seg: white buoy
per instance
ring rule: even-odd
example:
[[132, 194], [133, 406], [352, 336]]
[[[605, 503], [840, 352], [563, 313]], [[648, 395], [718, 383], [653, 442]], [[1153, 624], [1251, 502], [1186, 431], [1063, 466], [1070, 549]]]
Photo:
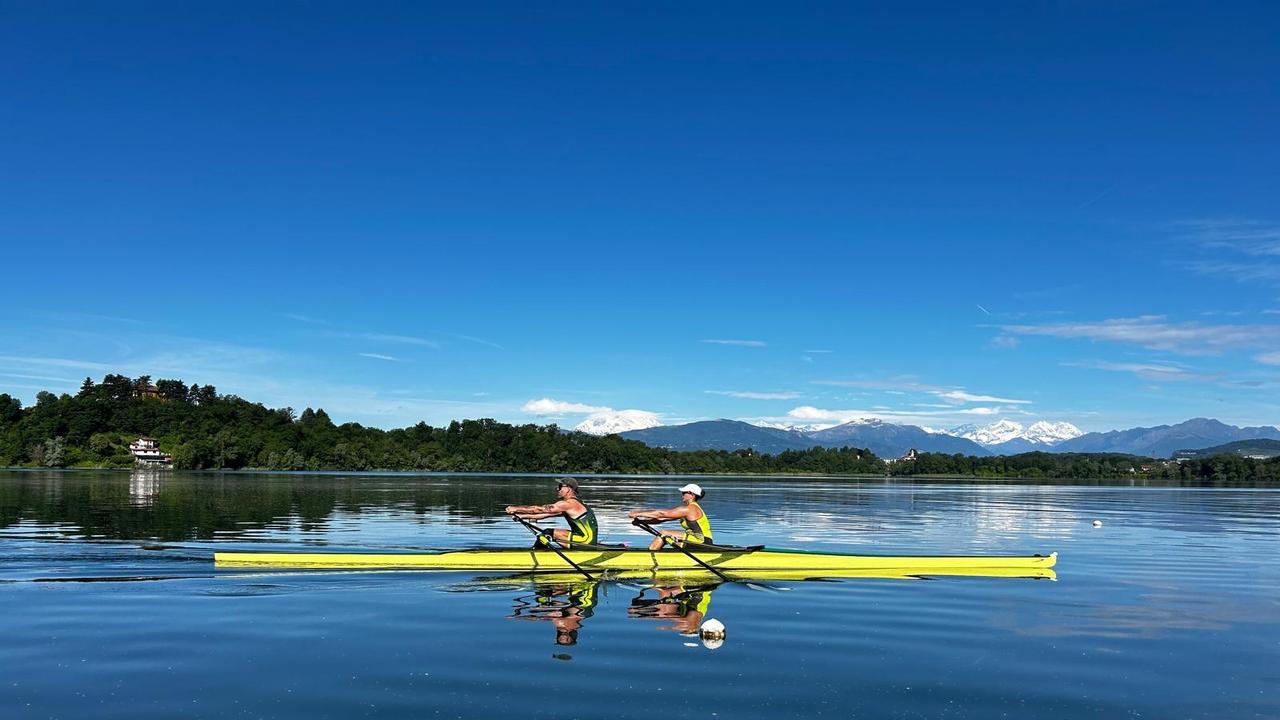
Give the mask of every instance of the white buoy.
[[700, 626], [699, 633], [703, 646], [709, 649], [715, 649], [723, 645], [726, 635], [726, 629], [724, 625], [716, 619], [712, 618], [707, 620]]
[[1102, 527], [1103, 524], [1101, 520], [1095, 520], [1091, 523], [1093, 527], [1098, 528]]

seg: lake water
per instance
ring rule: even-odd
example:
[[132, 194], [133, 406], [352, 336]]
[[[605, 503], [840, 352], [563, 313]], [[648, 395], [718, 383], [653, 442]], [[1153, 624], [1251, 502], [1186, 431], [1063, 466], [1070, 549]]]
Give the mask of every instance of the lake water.
[[[464, 573], [358, 573], [213, 571], [214, 550], [379, 549], [528, 545], [529, 533], [500, 515], [502, 505], [551, 501], [555, 482], [546, 478], [523, 478], [0, 471], [0, 716], [7, 718], [699, 718], [1280, 718], [1280, 494], [1278, 490], [715, 478], [700, 481], [709, 490], [705, 503], [720, 541], [883, 554], [1022, 554], [1060, 552], [1056, 580], [967, 577], [785, 581], [786, 592], [730, 584], [706, 586], [545, 583]], [[647, 537], [625, 523], [623, 509], [678, 503], [671, 478], [584, 479], [584, 497], [597, 509], [605, 540], [644, 543]], [[682, 632], [711, 616], [728, 626], [727, 640], [714, 650]]]

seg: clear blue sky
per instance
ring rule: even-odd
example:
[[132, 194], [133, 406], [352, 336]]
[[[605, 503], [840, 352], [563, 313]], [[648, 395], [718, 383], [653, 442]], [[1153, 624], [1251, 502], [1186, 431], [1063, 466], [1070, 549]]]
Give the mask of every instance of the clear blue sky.
[[0, 236], [4, 247], [0, 323], [0, 389], [30, 401], [39, 387], [62, 392], [109, 371], [183, 378], [277, 406], [323, 406], [336, 418], [387, 427], [468, 417], [575, 424], [591, 409], [644, 409], [669, 423], [702, 418], [841, 419], [865, 414], [938, 427], [998, 418], [1068, 420], [1087, 430], [1172, 422], [1203, 414], [1238, 424], [1280, 423], [1280, 15], [1275, 3], [887, 3], [876, 5], [580, 4], [0, 3]]

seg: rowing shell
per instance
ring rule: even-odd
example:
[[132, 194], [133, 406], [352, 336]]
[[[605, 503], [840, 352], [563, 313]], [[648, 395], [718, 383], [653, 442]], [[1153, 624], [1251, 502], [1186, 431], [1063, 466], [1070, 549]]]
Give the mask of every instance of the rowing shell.
[[[768, 548], [733, 550], [693, 550], [700, 560], [726, 573], [805, 573], [816, 576], [853, 576], [866, 573], [886, 572], [892, 575], [937, 574], [978, 575], [997, 574], [1006, 576], [1009, 571], [1045, 571], [1055, 566], [1058, 554], [1021, 556], [890, 556], [826, 553]], [[526, 549], [479, 549], [417, 553], [260, 553], [216, 552], [214, 558], [216, 568], [283, 568], [372, 570], [509, 571], [562, 571], [570, 567], [554, 550]], [[678, 572], [702, 570], [694, 560], [677, 550], [614, 549], [608, 550], [567, 550], [563, 555], [584, 569], [625, 572]]]

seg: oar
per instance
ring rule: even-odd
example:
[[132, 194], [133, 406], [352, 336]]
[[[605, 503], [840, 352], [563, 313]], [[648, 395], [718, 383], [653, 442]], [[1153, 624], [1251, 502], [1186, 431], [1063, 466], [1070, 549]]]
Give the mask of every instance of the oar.
[[[545, 546], [551, 549], [562, 559], [589, 580], [594, 582], [598, 579], [592, 575], [570, 559], [558, 548], [553, 544], [555, 539], [550, 539]], [[541, 537], [544, 531], [539, 527], [519, 516], [512, 514], [513, 519], [522, 524], [536, 536]]]
[[[682, 552], [688, 557], [698, 564], [726, 582], [735, 582], [732, 578], [698, 558], [681, 544], [670, 542], [669, 544]], [[744, 584], [755, 589], [778, 590], [790, 590], [790, 588], [777, 587], [766, 584], [742, 580]], [[657, 537], [664, 537], [641, 518], [634, 518], [632, 524], [642, 528]]]

